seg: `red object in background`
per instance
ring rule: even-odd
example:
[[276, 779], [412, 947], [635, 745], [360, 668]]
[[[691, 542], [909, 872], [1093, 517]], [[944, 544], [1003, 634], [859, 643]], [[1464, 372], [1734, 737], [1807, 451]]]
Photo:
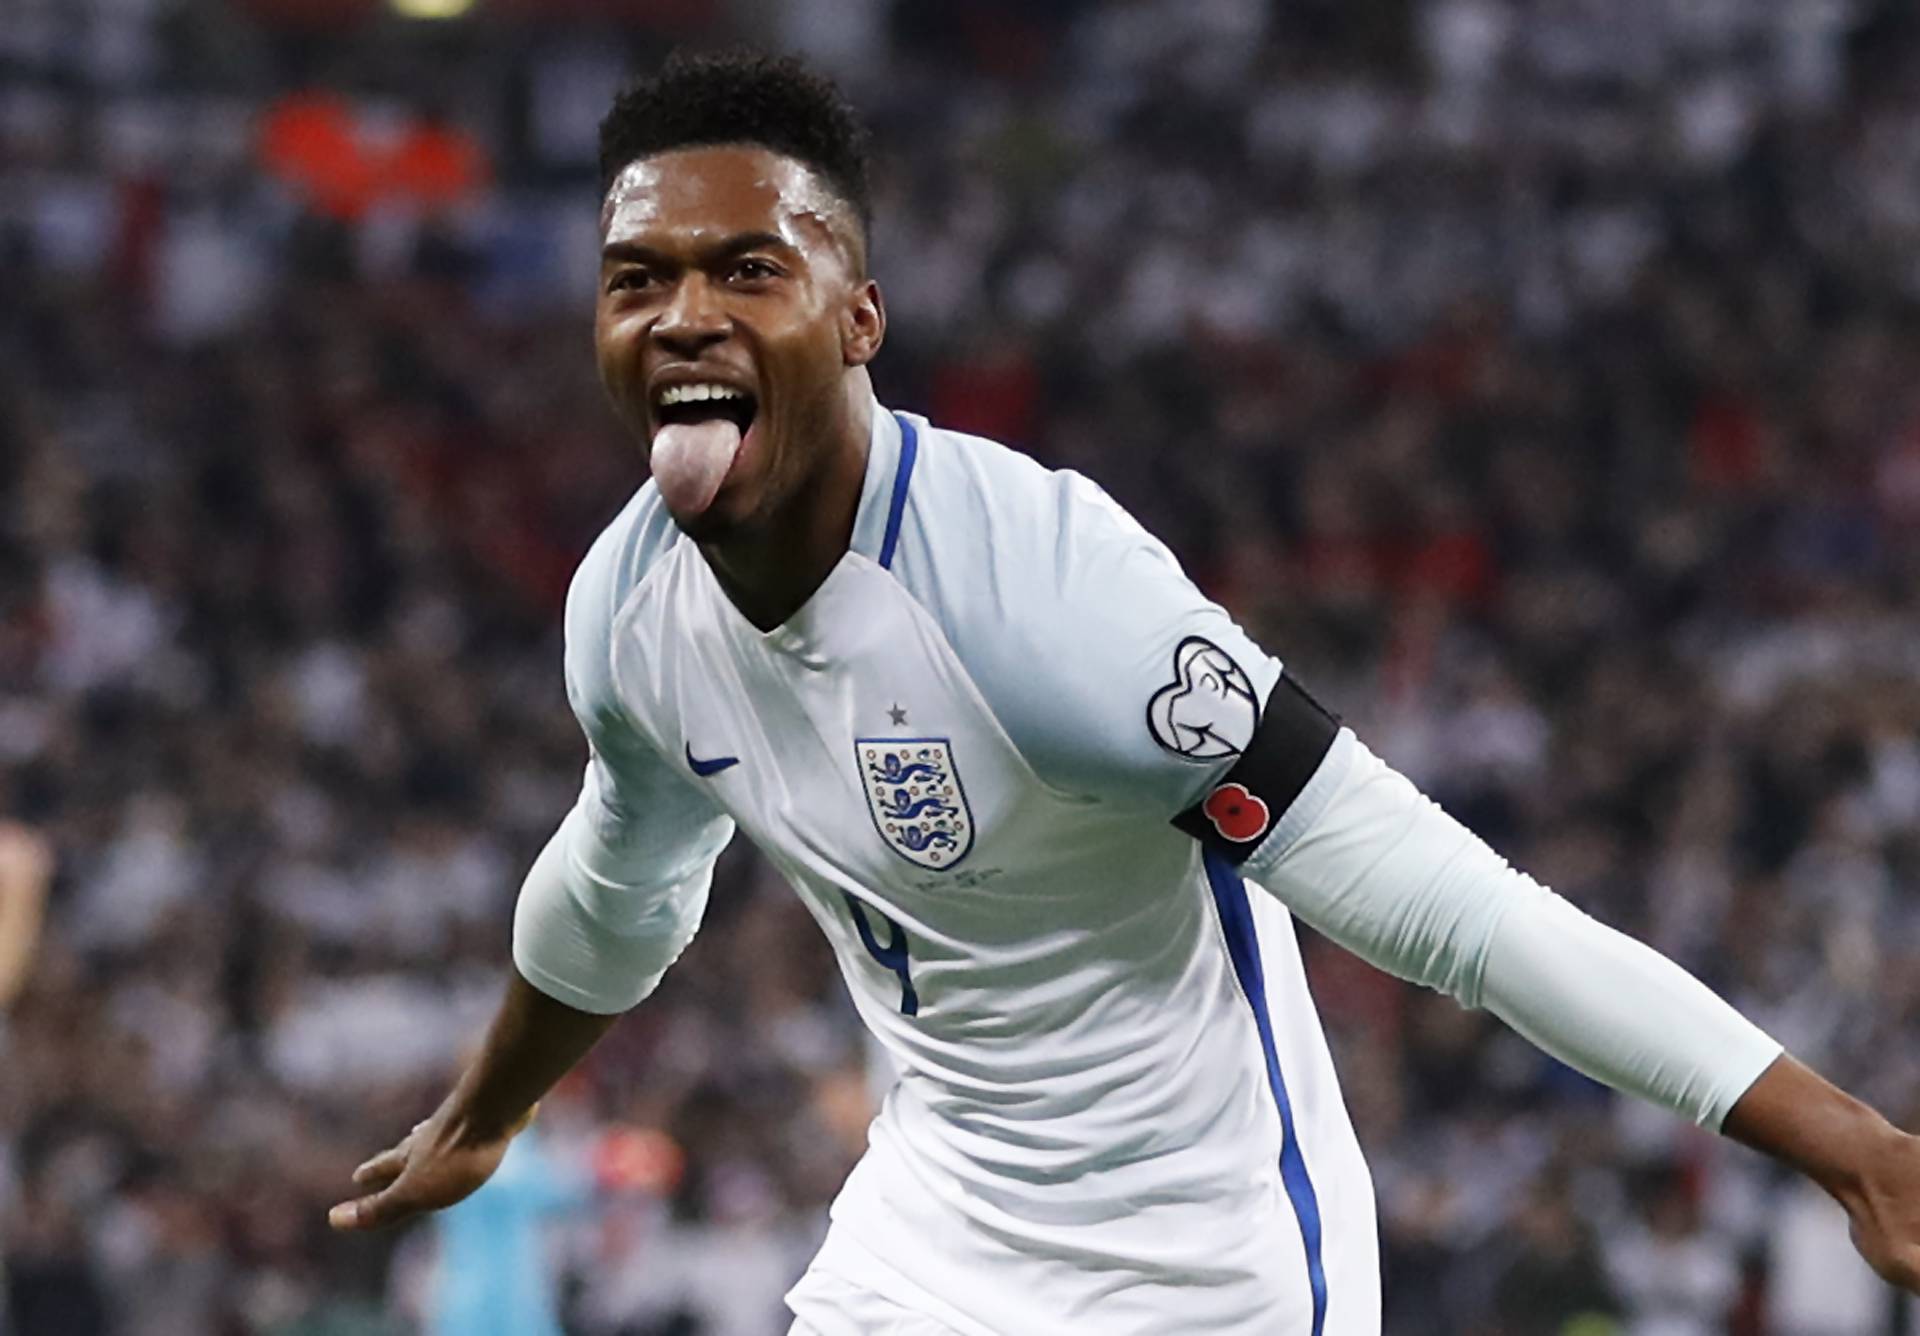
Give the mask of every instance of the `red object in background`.
[[1494, 567], [1491, 549], [1481, 534], [1472, 528], [1461, 527], [1428, 534], [1409, 550], [1400, 582], [1406, 591], [1436, 595], [1444, 601], [1454, 603], [1479, 601], [1492, 590]]
[[1747, 402], [1724, 390], [1708, 392], [1699, 402], [1686, 436], [1690, 476], [1695, 483], [1711, 489], [1743, 490], [1760, 483], [1765, 466], [1765, 441], [1762, 423]]
[[144, 305], [151, 296], [156, 262], [156, 250], [162, 237], [166, 219], [166, 195], [163, 183], [151, 176], [120, 180], [118, 187], [120, 197], [119, 226], [115, 239], [110, 267], [114, 290]]
[[680, 1182], [685, 1170], [685, 1154], [671, 1136], [659, 1130], [635, 1127], [617, 1127], [604, 1134], [593, 1151], [593, 1170], [598, 1183], [607, 1190], [645, 1191], [662, 1196], [670, 1194]]
[[277, 101], [263, 117], [257, 146], [261, 161], [268, 173], [298, 190], [314, 211], [345, 222], [357, 219], [379, 203], [400, 203], [427, 210], [449, 207], [471, 197], [490, 179], [490, 166], [477, 141], [456, 127], [411, 118], [391, 130], [378, 127], [366, 113], [339, 94], [322, 90], [291, 94]]
[[1036, 439], [1039, 376], [1028, 353], [1014, 343], [970, 357], [944, 363], [935, 371], [930, 388], [929, 417], [947, 429], [979, 435], [1024, 449]]
[[1316, 934], [1307, 934], [1301, 944], [1304, 965], [1323, 1025], [1332, 1028], [1361, 1027], [1381, 1037], [1384, 1042], [1399, 1043], [1405, 1030], [1408, 990], [1397, 980]]

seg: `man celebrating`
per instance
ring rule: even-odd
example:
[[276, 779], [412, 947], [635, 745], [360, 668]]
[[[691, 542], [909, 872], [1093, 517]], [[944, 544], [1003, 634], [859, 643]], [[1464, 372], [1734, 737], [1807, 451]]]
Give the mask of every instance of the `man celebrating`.
[[1085, 479], [877, 405], [866, 372], [886, 333], [881, 291], [869, 276], [865, 132], [832, 87], [791, 62], [732, 55], [677, 60], [620, 98], [602, 127], [602, 265], [595, 333], [600, 372], [618, 413], [646, 446], [654, 476], [601, 536], [576, 575], [566, 608], [566, 685], [592, 752], [581, 797], [526, 878], [514, 925], [515, 976], [480, 1054], [433, 1116], [354, 1175], [370, 1194], [333, 1209], [339, 1228], [382, 1226], [463, 1198], [490, 1174], [541, 1094], [656, 983], [697, 929], [716, 856], [738, 826], [780, 867], [830, 939], [859, 1011], [901, 1068], [814, 1263], [789, 1296], [799, 1333], [1275, 1333], [1358, 1336], [1380, 1329], [1372, 1190], [1305, 984], [1290, 913], [1382, 967], [1490, 1009], [1565, 1062], [1788, 1161], [1840, 1199], [1868, 1261], [1898, 1285], [1920, 1279], [1920, 1145], [1810, 1072], [1666, 959], [1594, 922], [1509, 866], [1374, 756], [1186, 579], [1170, 553]]

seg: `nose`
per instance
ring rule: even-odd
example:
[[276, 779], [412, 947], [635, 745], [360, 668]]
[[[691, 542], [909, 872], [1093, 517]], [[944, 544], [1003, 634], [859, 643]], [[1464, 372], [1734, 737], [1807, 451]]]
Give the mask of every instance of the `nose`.
[[716, 299], [712, 287], [703, 275], [695, 273], [687, 276], [677, 287], [670, 302], [662, 309], [650, 332], [654, 340], [678, 356], [692, 359], [709, 347], [726, 339], [730, 335], [731, 321]]

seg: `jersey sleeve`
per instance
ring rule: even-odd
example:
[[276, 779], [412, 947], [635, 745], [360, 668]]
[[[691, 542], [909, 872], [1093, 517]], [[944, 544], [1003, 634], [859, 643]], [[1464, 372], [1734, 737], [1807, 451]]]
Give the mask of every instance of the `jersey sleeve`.
[[733, 835], [733, 822], [668, 763], [629, 717], [613, 686], [610, 649], [612, 624], [637, 559], [617, 525], [596, 544], [576, 575], [567, 601], [565, 674], [569, 702], [587, 738], [590, 753], [579, 798], [526, 879], [516, 911], [513, 943], [516, 966], [529, 983], [570, 1006], [603, 1014], [624, 1010], [644, 997], [693, 936], [703, 912], [713, 863]]
[[606, 590], [605, 564], [589, 554], [569, 593], [567, 618], [566, 685], [569, 702], [587, 740], [590, 756], [579, 802], [588, 843], [579, 851], [595, 874], [626, 882], [659, 880], [711, 860], [732, 834], [732, 823], [707, 796], [686, 781], [631, 720], [613, 685], [611, 658], [611, 629], [619, 592]]
[[1241, 861], [1241, 870], [1324, 935], [1390, 973], [1446, 993], [1469, 1006], [1485, 1006], [1538, 1046], [1595, 1079], [1718, 1129], [1733, 1106], [1781, 1053], [1781, 1046], [1669, 959], [1591, 918], [1512, 866], [1343, 729], [1301, 804], [1313, 814], [1295, 829], [1277, 830]]
[[[1024, 678], [1003, 662], [996, 708], [1036, 773], [1059, 790], [1124, 804], [1190, 829], [1220, 786], [1252, 765], [1260, 769], [1275, 820], [1326, 753], [1335, 726], [1300, 728], [1301, 705], [1311, 700], [1223, 608], [1199, 591], [1166, 547], [1092, 483], [1074, 473], [1057, 474], [1053, 551], [1037, 554], [1038, 579], [1017, 616], [1029, 670]], [[1312, 705], [1314, 720], [1332, 718]]]

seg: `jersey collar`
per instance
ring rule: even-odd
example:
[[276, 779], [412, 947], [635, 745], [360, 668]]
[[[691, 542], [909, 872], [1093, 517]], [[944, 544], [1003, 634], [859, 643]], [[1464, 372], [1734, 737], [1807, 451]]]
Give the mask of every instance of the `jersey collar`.
[[861, 494], [856, 513], [849, 546], [852, 551], [878, 564], [882, 563], [902, 459], [903, 430], [899, 419], [875, 398], [872, 402], [869, 449]]
[[869, 449], [849, 547], [815, 591], [785, 622], [764, 632], [750, 623], [726, 595], [704, 559], [698, 563], [717, 600], [725, 623], [750, 642], [779, 652], [816, 659], [816, 667], [826, 662], [815, 644], [822, 606], [831, 599], [836, 582], [844, 584], [854, 554], [884, 568], [890, 564], [898, 534], [921, 424], [909, 422], [886, 409], [877, 400], [872, 401]]

